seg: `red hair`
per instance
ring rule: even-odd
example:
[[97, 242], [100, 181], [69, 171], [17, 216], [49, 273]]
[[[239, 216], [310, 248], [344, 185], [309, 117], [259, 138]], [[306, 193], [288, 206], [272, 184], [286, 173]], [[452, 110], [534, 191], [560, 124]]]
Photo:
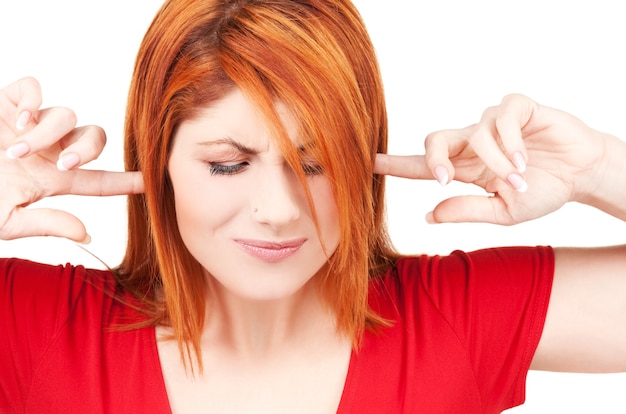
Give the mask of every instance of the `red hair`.
[[309, 152], [321, 166], [332, 184], [339, 214], [340, 244], [321, 273], [324, 298], [336, 316], [339, 331], [349, 336], [357, 346], [364, 330], [384, 322], [367, 307], [368, 279], [391, 264], [396, 256], [390, 244], [384, 223], [384, 180], [372, 173], [376, 152], [387, 152], [387, 122], [382, 83], [373, 47], [358, 12], [348, 0], [170, 0], [164, 4], [147, 32], [139, 51], [129, 95], [125, 135], [126, 169], [143, 171], [145, 194], [129, 196], [128, 244], [125, 258], [117, 270], [117, 277], [122, 286], [145, 304], [144, 310], [149, 316], [148, 324], [170, 324], [185, 362], [195, 359], [201, 371], [200, 343], [206, 309], [204, 274], [199, 264], [186, 249], [178, 230], [171, 183], [168, 176], [167, 163], [172, 138], [178, 125], [237, 87], [257, 103], [275, 132], [275, 138], [285, 157], [306, 187], [297, 152], [286, 133], [275, 110], [275, 102], [284, 103], [299, 124], [300, 141], [311, 144]]

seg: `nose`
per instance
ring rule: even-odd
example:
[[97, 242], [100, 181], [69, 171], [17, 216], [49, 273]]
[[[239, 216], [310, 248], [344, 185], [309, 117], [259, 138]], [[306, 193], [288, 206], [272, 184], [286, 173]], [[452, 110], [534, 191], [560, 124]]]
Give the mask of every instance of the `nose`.
[[255, 220], [270, 227], [276, 231], [284, 228], [300, 218], [302, 203], [306, 203], [306, 197], [300, 183], [287, 165], [275, 165], [268, 166], [259, 172], [257, 192], [252, 202], [252, 210]]

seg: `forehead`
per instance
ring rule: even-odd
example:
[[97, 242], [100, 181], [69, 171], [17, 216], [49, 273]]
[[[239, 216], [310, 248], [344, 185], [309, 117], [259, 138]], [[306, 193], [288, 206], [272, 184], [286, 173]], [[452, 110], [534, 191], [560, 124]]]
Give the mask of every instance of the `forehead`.
[[[182, 122], [177, 131], [176, 135], [190, 135], [205, 139], [229, 137], [235, 139], [252, 140], [272, 138], [272, 129], [263, 112], [254, 101], [239, 89], [235, 88], [223, 97], [204, 108], [200, 108], [192, 118]], [[274, 104], [274, 111], [292, 142], [297, 143], [298, 139], [298, 125], [292, 113], [286, 105], [279, 101]]]

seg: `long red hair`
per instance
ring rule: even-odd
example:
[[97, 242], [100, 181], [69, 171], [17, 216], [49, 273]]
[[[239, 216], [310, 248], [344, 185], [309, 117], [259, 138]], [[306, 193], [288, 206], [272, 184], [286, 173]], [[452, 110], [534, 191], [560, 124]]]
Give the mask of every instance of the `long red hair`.
[[139, 50], [129, 95], [125, 133], [126, 169], [143, 171], [145, 194], [130, 196], [128, 206], [128, 243], [125, 257], [116, 272], [119, 283], [144, 304], [144, 312], [150, 317], [146, 324], [167, 324], [171, 326], [185, 362], [196, 361], [201, 371], [200, 341], [206, 312], [205, 283], [202, 269], [185, 247], [178, 230], [171, 183], [168, 176], [167, 163], [172, 138], [178, 125], [237, 87], [257, 103], [275, 132], [275, 138], [285, 157], [306, 187], [298, 156], [275, 111], [276, 101], [286, 104], [299, 124], [300, 142], [312, 143], [309, 150], [332, 183], [339, 214], [340, 244], [321, 273], [324, 298], [336, 315], [338, 329], [357, 345], [364, 330], [384, 323], [369, 309], [367, 301], [368, 280], [392, 263], [396, 256], [390, 244], [384, 223], [384, 180], [372, 172], [376, 152], [387, 152], [387, 121], [382, 83], [373, 47], [358, 12], [348, 0], [169, 0], [164, 4], [151, 25]]

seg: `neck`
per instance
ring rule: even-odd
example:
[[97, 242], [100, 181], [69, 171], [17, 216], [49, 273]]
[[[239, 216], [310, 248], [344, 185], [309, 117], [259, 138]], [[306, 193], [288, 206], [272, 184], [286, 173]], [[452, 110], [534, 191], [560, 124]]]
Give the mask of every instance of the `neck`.
[[202, 346], [218, 346], [247, 358], [259, 358], [294, 347], [300, 348], [312, 346], [322, 338], [328, 338], [328, 333], [333, 334], [335, 330], [335, 323], [333, 315], [324, 305], [314, 278], [306, 285], [290, 297], [265, 301], [251, 300], [235, 296], [214, 280], [210, 280], [209, 285], [207, 321]]

